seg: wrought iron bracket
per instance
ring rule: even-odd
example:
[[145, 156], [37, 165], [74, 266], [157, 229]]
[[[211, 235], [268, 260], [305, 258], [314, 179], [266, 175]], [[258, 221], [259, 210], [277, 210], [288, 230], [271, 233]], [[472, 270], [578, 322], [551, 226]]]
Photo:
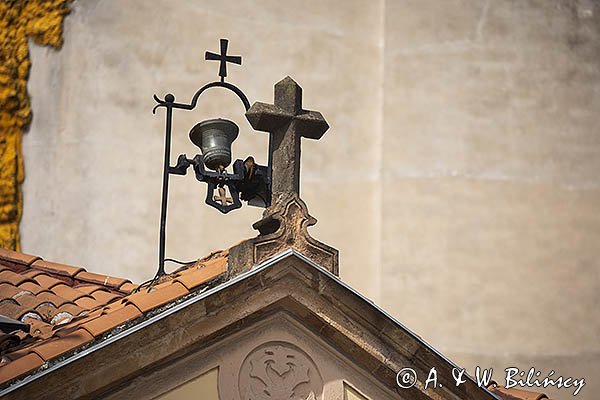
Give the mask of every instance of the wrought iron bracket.
[[[233, 166], [233, 174], [223, 171], [214, 172], [205, 170], [202, 155], [197, 155], [191, 160], [184, 155], [180, 155], [175, 166], [170, 166], [173, 109], [190, 110], [195, 109], [201, 95], [211, 88], [223, 88], [232, 92], [240, 99], [246, 112], [250, 109], [250, 103], [245, 94], [236, 86], [225, 81], [227, 74], [227, 63], [242, 64], [241, 56], [233, 56], [227, 55], [228, 40], [220, 39], [220, 54], [205, 52], [205, 60], [220, 61], [219, 72], [220, 81], [210, 82], [196, 91], [189, 104], [176, 102], [173, 93], [166, 94], [162, 100], [155, 93], [153, 97], [157, 104], [151, 109], [154, 115], [158, 108], [165, 108], [166, 112], [165, 121], [165, 146], [163, 171], [162, 197], [159, 245], [159, 264], [157, 273], [155, 278], [164, 275], [166, 231], [166, 221], [169, 181], [170, 174], [185, 175], [189, 167], [193, 166], [197, 180], [208, 183], [206, 203], [223, 213], [228, 212], [241, 207], [241, 200], [248, 201], [250, 205], [268, 206], [270, 202], [271, 185], [267, 167], [255, 165], [245, 167], [246, 161], [236, 160]], [[225, 188], [230, 192], [229, 198]]]
[[[203, 156], [198, 154], [192, 159], [188, 159], [185, 154], [181, 154], [178, 158], [176, 166], [169, 166], [168, 173], [178, 175], [186, 175], [188, 168], [192, 165], [197, 181], [208, 183], [207, 195], [204, 202], [225, 214], [242, 206], [241, 200], [249, 202], [255, 201], [254, 205], [268, 207], [268, 202], [266, 194], [269, 186], [268, 181], [267, 167], [248, 162], [254, 158], [248, 157], [246, 162], [239, 159], [233, 163], [233, 173], [229, 173], [225, 170], [219, 171], [205, 170]], [[230, 197], [221, 193], [217, 196], [214, 192], [225, 187], [229, 190]]]

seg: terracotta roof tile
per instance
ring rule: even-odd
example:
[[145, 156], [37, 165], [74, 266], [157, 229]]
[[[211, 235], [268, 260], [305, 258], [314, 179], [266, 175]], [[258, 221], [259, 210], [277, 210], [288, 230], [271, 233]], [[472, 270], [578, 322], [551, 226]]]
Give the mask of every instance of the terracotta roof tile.
[[227, 252], [216, 253], [198, 262], [195, 266], [164, 277], [163, 282], [150, 290], [134, 291], [138, 286], [128, 280], [89, 272], [81, 268], [41, 261], [38, 257], [0, 250], [0, 314], [16, 319], [21, 319], [30, 325], [30, 333], [18, 332], [17, 336], [25, 340], [18, 347], [7, 350], [0, 367], [0, 384], [17, 377], [40, 366], [43, 362], [89, 342], [128, 321], [138, 318], [148, 311], [186, 295], [189, 291], [214, 279], [225, 272], [227, 267]]
[[129, 294], [139, 286], [129, 282], [125, 282], [124, 284], [119, 287], [119, 291], [123, 292], [124, 293]]
[[24, 291], [24, 290], [16, 286], [14, 286], [8, 283], [3, 283], [1, 284], [0, 285], [0, 297], [4, 299], [9, 298], [13, 298]]
[[[19, 285], [18, 286], [19, 289], [28, 291], [32, 293], [33, 294], [37, 294], [43, 291], [49, 291], [49, 290], [41, 286], [36, 282], [27, 281]], [[3, 294], [2, 289], [0, 289], [0, 294]]]
[[16, 286], [24, 282], [29, 280], [29, 278], [20, 274], [14, 272], [10, 270], [5, 270], [1, 272], [0, 273], [0, 282], [8, 283], [14, 286]]
[[41, 318], [44, 322], [53, 323], [55, 315], [58, 313], [58, 307], [51, 303], [46, 302], [41, 304], [34, 310], [33, 311], [39, 314]]
[[61, 284], [53, 287], [52, 290], [54, 294], [72, 302], [78, 299], [87, 295], [87, 294], [77, 289], [75, 289], [65, 284]]
[[76, 286], [75, 285], [75, 289], [85, 294], [90, 295], [94, 292], [98, 290], [101, 290], [106, 289], [102, 286], [93, 284], [85, 284]]
[[12, 379], [16, 378], [32, 370], [41, 366], [45, 362], [41, 357], [34, 353], [30, 353], [23, 356], [0, 367], [0, 382], [5, 382]]
[[0, 302], [0, 315], [6, 316], [15, 319], [20, 320], [23, 315], [30, 310], [18, 304], [15, 300], [11, 299], [5, 299]]
[[0, 259], [5, 263], [15, 264], [19, 264], [25, 266], [29, 266], [35, 261], [39, 259], [39, 257], [23, 253], [21, 253], [2, 248], [0, 248]]
[[40, 297], [36, 296], [32, 294], [27, 294], [22, 296], [21, 296], [15, 300], [18, 304], [28, 309], [34, 310], [41, 304], [48, 302], [48, 300], [40, 296]]
[[[53, 304], [57, 308], [67, 303], [72, 303], [70, 300], [66, 299], [55, 294], [51, 292], [41, 292], [34, 297], [38, 297], [37, 298], [49, 303]], [[19, 298], [16, 300], [18, 301], [21, 299]]]
[[22, 275], [32, 279], [39, 275], [41, 275], [45, 273], [43, 272], [45, 271], [29, 269], [31, 270], [26, 270], [20, 274]]
[[116, 299], [120, 299], [122, 296], [103, 290], [99, 290], [92, 293], [92, 297], [98, 302], [103, 304], [107, 304], [115, 300]]
[[11, 353], [3, 356], [4, 357], [11, 361], [14, 361], [30, 353], [31, 352], [29, 347], [22, 347], [18, 349], [10, 352]]
[[117, 289], [122, 285], [130, 281], [125, 279], [104, 275], [88, 272], [84, 270], [84, 271], [78, 273], [73, 277], [78, 281], [92, 283], [112, 288]]
[[30, 333], [32, 336], [44, 338], [52, 336], [53, 331], [52, 330], [54, 326], [49, 323], [47, 323], [40, 320], [28, 319], [24, 322], [30, 325]]
[[48, 289], [50, 289], [57, 285], [66, 283], [64, 281], [50, 276], [44, 273], [37, 275], [33, 278], [39, 285], [44, 287]]
[[125, 297], [121, 299], [121, 300], [113, 302], [109, 304], [102, 307], [102, 313], [106, 314], [112, 312], [113, 312], [128, 305], [128, 302], [127, 297]]
[[174, 280], [181, 283], [189, 290], [191, 290], [214, 279], [227, 271], [227, 260], [220, 259], [204, 264], [199, 267], [195, 267], [182, 271], [177, 278]]
[[90, 296], [85, 296], [75, 300], [75, 304], [85, 309], [91, 310], [96, 308], [102, 306], [102, 303], [99, 302]]
[[45, 261], [40, 259], [31, 264], [31, 268], [32, 268], [58, 275], [72, 277], [78, 273], [85, 270], [81, 267], [78, 267], [66, 265]]
[[72, 314], [73, 316], [77, 316], [88, 311], [88, 310], [71, 303], [68, 303], [58, 308], [59, 312], [66, 312]]
[[189, 293], [186, 287], [182, 284], [173, 280], [172, 282], [149, 293], [144, 290], [128, 296], [128, 301], [136, 306], [141, 312], [146, 312], [156, 307], [176, 299]]
[[125, 322], [136, 318], [142, 315], [139, 309], [132, 305], [125, 305], [125, 306], [107, 314], [101, 315], [82, 324], [81, 328], [87, 330], [91, 335], [98, 336]]
[[33, 347], [31, 350], [41, 357], [45, 360], [48, 360], [75, 348], [85, 343], [92, 341], [94, 338], [90, 333], [83, 329], [79, 329], [63, 337], [55, 337], [40, 344]]

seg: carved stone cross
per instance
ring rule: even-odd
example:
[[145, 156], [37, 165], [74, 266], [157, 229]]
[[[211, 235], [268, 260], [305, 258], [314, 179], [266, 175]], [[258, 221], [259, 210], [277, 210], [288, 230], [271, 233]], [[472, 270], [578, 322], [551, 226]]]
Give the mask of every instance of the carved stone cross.
[[299, 194], [300, 182], [300, 155], [301, 149], [300, 142], [302, 137], [319, 140], [329, 127], [320, 112], [302, 109], [302, 89], [293, 79], [288, 76], [275, 85], [274, 104], [255, 102], [245, 115], [255, 130], [270, 132], [269, 150], [270, 162], [272, 169], [272, 193], [274, 197], [283, 193], [292, 193]]
[[334, 274], [338, 275], [338, 251], [331, 247], [311, 237], [307, 229], [318, 221], [309, 214], [307, 206], [299, 196], [300, 178], [300, 143], [302, 137], [320, 139], [329, 127], [320, 112], [304, 110], [302, 106], [302, 90], [298, 84], [288, 76], [275, 85], [274, 104], [255, 102], [245, 115], [254, 129], [270, 133], [269, 148], [269, 164], [271, 168], [271, 205], [264, 211], [263, 218], [252, 225], [261, 233], [256, 237], [240, 243], [230, 249], [229, 273], [230, 277], [247, 270], [267, 259], [288, 249], [293, 249]]

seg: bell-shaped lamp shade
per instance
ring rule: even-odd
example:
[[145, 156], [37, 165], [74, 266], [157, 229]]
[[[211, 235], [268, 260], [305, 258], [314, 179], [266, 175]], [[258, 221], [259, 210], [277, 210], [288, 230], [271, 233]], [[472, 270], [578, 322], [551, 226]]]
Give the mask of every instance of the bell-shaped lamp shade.
[[189, 133], [190, 140], [201, 149], [205, 164], [207, 168], [215, 171], [226, 168], [230, 164], [232, 159], [231, 150], [232, 142], [238, 137], [239, 128], [235, 123], [229, 120], [219, 118], [202, 121], [194, 126]]

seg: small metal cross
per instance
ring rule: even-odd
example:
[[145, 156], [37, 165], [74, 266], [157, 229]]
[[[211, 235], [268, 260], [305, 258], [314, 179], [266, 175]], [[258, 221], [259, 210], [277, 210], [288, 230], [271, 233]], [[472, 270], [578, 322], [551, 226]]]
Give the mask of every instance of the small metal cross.
[[221, 78], [221, 82], [224, 82], [225, 78], [227, 75], [227, 62], [229, 62], [240, 65], [242, 64], [242, 60], [241, 56], [231, 56], [227, 55], [228, 41], [227, 39], [220, 39], [220, 54], [213, 53], [207, 51], [205, 54], [205, 60], [211, 60], [220, 61], [219, 75]]
[[226, 206], [232, 204], [233, 204], [233, 199], [230, 197], [226, 196], [226, 191], [224, 187], [219, 187], [218, 190], [218, 196], [216, 195], [214, 196], [214, 200], [215, 202], [219, 202], [221, 205]]

